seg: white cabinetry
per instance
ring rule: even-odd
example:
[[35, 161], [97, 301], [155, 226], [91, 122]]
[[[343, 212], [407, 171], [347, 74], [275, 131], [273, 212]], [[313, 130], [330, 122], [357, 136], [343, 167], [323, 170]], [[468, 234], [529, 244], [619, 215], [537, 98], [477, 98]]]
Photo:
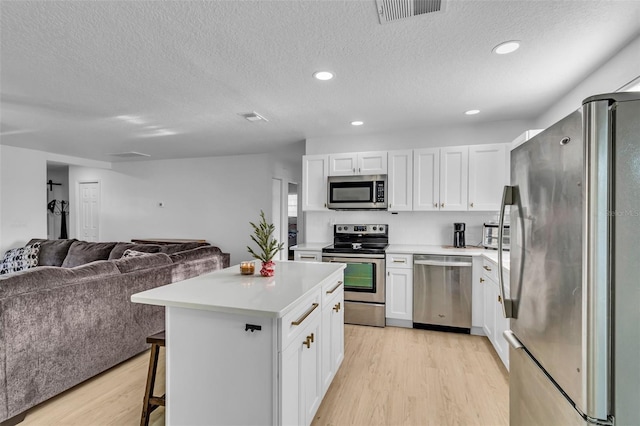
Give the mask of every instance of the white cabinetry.
[[507, 153], [506, 144], [490, 144], [488, 145], [475, 145], [469, 147], [469, 188], [468, 192], [469, 210], [482, 211], [496, 211], [500, 209], [503, 185], [507, 184]]
[[321, 344], [322, 352], [322, 396], [325, 394], [344, 358], [344, 290], [342, 281], [333, 282], [333, 281], [323, 286], [322, 293], [323, 300], [322, 319], [322, 332], [323, 340]]
[[459, 147], [440, 148], [440, 210], [449, 211], [454, 211], [467, 210], [468, 190], [468, 166], [469, 162], [468, 153], [468, 147], [464, 146]]
[[[509, 369], [509, 361], [508, 344], [503, 336], [503, 332], [510, 328], [510, 320], [504, 317], [502, 307], [502, 300], [499, 289], [498, 272], [498, 265], [492, 261], [484, 258], [483, 265], [483, 272], [480, 281], [483, 285], [484, 297], [484, 308], [483, 329], [506, 368]], [[508, 296], [508, 290], [509, 286], [507, 270], [504, 275], [506, 296]]]
[[321, 250], [294, 250], [294, 261], [319, 262], [323, 261], [322, 260], [322, 254]]
[[387, 325], [397, 326], [412, 327], [413, 297], [413, 255], [409, 254], [398, 254], [388, 253], [386, 256], [386, 286], [385, 315]]
[[387, 174], [387, 151], [376, 151], [374, 152], [346, 153], [334, 154], [329, 154], [329, 176], [348, 175], [364, 175]]
[[327, 196], [327, 179], [329, 168], [329, 155], [309, 155], [303, 157], [303, 186], [302, 195], [303, 199], [302, 206], [302, 210], [306, 211], [321, 210], [327, 210], [326, 204]]
[[[321, 349], [322, 337], [320, 328], [321, 321], [320, 310], [316, 308], [320, 303], [307, 301], [300, 304], [307, 309], [296, 313], [299, 317], [295, 320], [298, 324], [294, 334], [288, 340], [288, 346], [280, 353], [281, 384], [281, 420], [283, 425], [310, 425], [322, 399], [321, 364]], [[284, 330], [282, 336], [286, 336], [289, 328], [290, 318], [283, 319], [282, 326]], [[319, 294], [313, 299], [319, 301]]]
[[388, 195], [389, 211], [409, 211], [413, 210], [413, 150], [403, 150], [399, 151], [389, 151], [388, 156]]
[[439, 180], [440, 174], [440, 148], [431, 148], [429, 149], [422, 149], [414, 150], [414, 169], [413, 210], [423, 210], [421, 211], [439, 210], [440, 190], [440, 184]]
[[459, 147], [420, 149], [414, 151], [414, 202], [413, 209], [426, 211], [433, 210], [454, 211], [467, 210], [468, 188], [468, 146]]

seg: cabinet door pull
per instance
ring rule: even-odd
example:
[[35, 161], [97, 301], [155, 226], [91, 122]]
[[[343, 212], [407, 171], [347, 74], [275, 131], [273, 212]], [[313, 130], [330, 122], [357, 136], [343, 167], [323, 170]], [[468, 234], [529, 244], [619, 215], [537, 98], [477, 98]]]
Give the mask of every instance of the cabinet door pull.
[[339, 302], [335, 305], [334, 305], [333, 309], [335, 312], [339, 312], [341, 307], [341, 303]]
[[318, 303], [313, 303], [311, 308], [306, 312], [297, 320], [292, 322], [291, 325], [292, 325], [296, 326], [301, 324], [319, 305]]
[[402, 264], [406, 263], [406, 260], [405, 259], [397, 260], [395, 260], [394, 258], [393, 263], [404, 263]]
[[498, 302], [501, 303], [502, 303], [502, 298], [499, 294], [498, 296]]
[[480, 283], [482, 283], [486, 281], [482, 278], [480, 278]]
[[331, 294], [337, 290], [343, 283], [342, 281], [338, 281], [337, 285], [333, 288], [330, 290], [326, 291], [326, 294]]
[[443, 203], [442, 202], [440, 206], [443, 207], [446, 205]]
[[306, 345], [308, 349], [309, 348], [310, 348], [311, 341], [310, 340], [310, 336], [307, 336], [306, 340], [304, 342], [303, 340], [303, 345]]
[[485, 265], [484, 264], [483, 268], [488, 271], [490, 271], [488, 272], [492, 271], [492, 269]]
[[474, 203], [472, 203], [474, 202], [470, 203], [470, 207], [473, 208], [474, 207]]
[[434, 207], [438, 208], [436, 207], [438, 207], [438, 203], [434, 203]]

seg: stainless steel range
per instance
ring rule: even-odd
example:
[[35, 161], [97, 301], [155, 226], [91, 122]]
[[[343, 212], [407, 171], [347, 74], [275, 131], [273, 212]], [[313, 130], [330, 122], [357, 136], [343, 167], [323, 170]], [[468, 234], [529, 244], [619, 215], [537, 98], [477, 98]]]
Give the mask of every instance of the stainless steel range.
[[344, 274], [345, 323], [385, 327], [385, 250], [388, 245], [388, 224], [365, 224], [361, 225], [347, 224], [336, 224], [334, 228], [334, 244], [323, 249], [322, 254], [323, 262], [338, 262], [347, 264]]

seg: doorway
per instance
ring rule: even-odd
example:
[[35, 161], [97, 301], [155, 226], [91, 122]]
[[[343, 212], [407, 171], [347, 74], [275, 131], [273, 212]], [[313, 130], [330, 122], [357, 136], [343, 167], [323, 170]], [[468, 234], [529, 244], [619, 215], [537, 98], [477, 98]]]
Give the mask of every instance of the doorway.
[[289, 181], [288, 186], [287, 209], [288, 235], [288, 241], [287, 246], [288, 260], [294, 260], [294, 253], [291, 247], [292, 247], [298, 244], [298, 240], [300, 225], [298, 221], [298, 184]]
[[46, 201], [47, 229], [47, 239], [51, 240], [56, 239], [68, 238], [67, 228], [68, 230], [69, 196], [69, 165], [52, 162], [47, 162], [47, 197]]
[[99, 241], [100, 227], [100, 182], [95, 181], [91, 182], [79, 182], [78, 213], [78, 234], [80, 239], [87, 241]]

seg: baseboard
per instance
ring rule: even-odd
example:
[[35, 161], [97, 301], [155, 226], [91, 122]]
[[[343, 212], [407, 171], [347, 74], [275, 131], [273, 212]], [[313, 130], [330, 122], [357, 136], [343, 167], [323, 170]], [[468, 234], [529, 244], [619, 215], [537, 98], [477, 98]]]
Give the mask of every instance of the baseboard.
[[471, 335], [486, 336], [486, 335], [483, 328], [481, 327], [473, 327], [472, 325], [470, 332]]
[[390, 318], [386, 318], [385, 320], [386, 322], [386, 326], [398, 327], [407, 328], [413, 328], [413, 322], [409, 320], [394, 319]]

